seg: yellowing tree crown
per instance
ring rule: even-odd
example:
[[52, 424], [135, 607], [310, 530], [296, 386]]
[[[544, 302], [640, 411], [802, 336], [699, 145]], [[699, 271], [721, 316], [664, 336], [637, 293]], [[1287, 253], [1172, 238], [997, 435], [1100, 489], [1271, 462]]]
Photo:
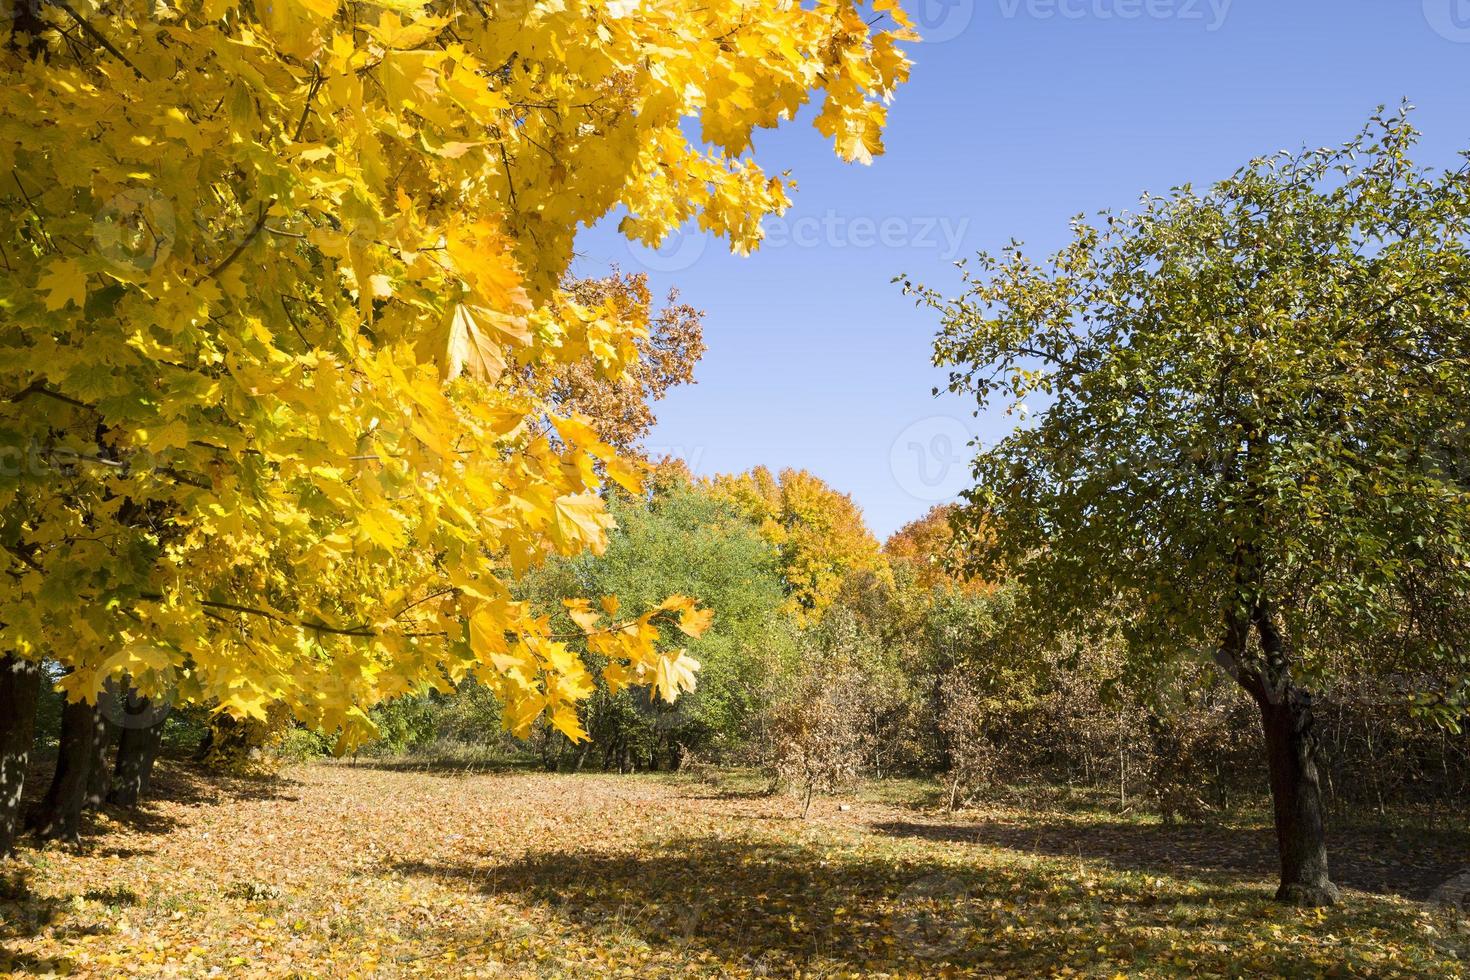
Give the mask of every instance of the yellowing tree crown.
[[[507, 726], [522, 733], [541, 715], [576, 737], [575, 703], [592, 689], [580, 660], [512, 595], [514, 576], [550, 554], [603, 548], [610, 521], [598, 495], [605, 477], [636, 490], [641, 472], [601, 440], [586, 418], [558, 415], [526, 385], [501, 381], [582, 363], [613, 379], [630, 365], [647, 324], [616, 304], [587, 305], [561, 290], [577, 230], [622, 208], [624, 232], [651, 244], [687, 220], [745, 250], [759, 244], [761, 216], [786, 207], [789, 179], [766, 176], [749, 154], [752, 130], [788, 119], [816, 95], [816, 125], [848, 160], [879, 153], [885, 102], [906, 75], [904, 14], [886, 0], [874, 6], [895, 28], [875, 29], [853, 2], [455, 2], [296, 0], [138, 4], [77, 1], [21, 10], [0, 60], [7, 97], [0, 118], [0, 446], [0, 543], [8, 560], [0, 592], [0, 644], [25, 656], [60, 660], [73, 695], [93, 697], [106, 678], [126, 674], [142, 689], [256, 716], [284, 701], [302, 721], [355, 738], [370, 725], [362, 709], [379, 699], [476, 675], [505, 699]], [[706, 621], [690, 599], [680, 598], [621, 620], [615, 602], [577, 608], [617, 683], [655, 683], [668, 698], [693, 683], [693, 661], [659, 645], [661, 621], [698, 633]]]

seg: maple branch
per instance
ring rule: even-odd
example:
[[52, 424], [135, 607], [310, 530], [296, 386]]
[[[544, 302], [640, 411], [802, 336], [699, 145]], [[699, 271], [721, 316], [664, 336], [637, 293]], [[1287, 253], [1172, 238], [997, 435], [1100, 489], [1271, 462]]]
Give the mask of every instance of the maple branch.
[[280, 304], [291, 327], [303, 344], [307, 351], [313, 350], [314, 346], [306, 337], [288, 303], [286, 295], [282, 294], [279, 298]]
[[499, 145], [499, 154], [505, 169], [506, 176], [511, 202], [513, 208], [517, 207], [516, 198], [516, 193], [510, 171], [510, 163], [503, 143]]
[[[338, 635], [369, 637], [379, 635], [365, 627], [347, 628], [335, 627], [325, 623], [293, 620], [270, 610], [231, 602], [199, 599], [199, 605], [211, 609], [218, 609], [257, 616], [287, 626], [303, 628]], [[140, 593], [139, 598], [147, 601], [162, 602], [165, 597], [160, 593]]]
[[207, 273], [195, 281], [196, 286], [206, 280], [215, 278], [233, 263], [258, 236], [264, 227], [268, 211], [274, 204], [276, 199], [272, 198], [262, 205], [259, 215], [254, 225], [238, 245], [217, 265]]
[[324, 83], [324, 79], [321, 74], [317, 64], [313, 63], [313, 76], [306, 97], [302, 112], [294, 131], [291, 142], [300, 142], [311, 109], [311, 105], [315, 96]]
[[45, 0], [50, 4], [64, 11], [78, 26], [85, 33], [102, 48], [133, 71], [138, 78], [145, 81], [149, 80], [145, 74], [118, 49], [115, 45], [96, 29], [92, 25], [64, 0]]
[[[99, 456], [86, 454], [63, 448], [57, 448], [44, 451], [43, 456], [60, 456], [124, 471], [130, 464], [126, 461], [107, 459]], [[176, 482], [204, 490], [210, 490], [214, 487], [201, 477], [186, 473], [169, 466], [154, 467], [150, 472], [154, 474], [168, 477]]]
[[36, 221], [43, 238], [52, 251], [60, 254], [60, 250], [56, 245], [45, 225], [44, 219], [37, 209], [33, 200], [25, 188], [19, 177], [18, 173], [13, 167], [12, 175], [15, 182]]
[[15, 546], [9, 545], [5, 545], [5, 550], [14, 557], [33, 570], [44, 574], [45, 569], [37, 563], [33, 557], [25, 553]]
[[46, 396], [76, 407], [95, 411], [96, 407], [45, 387], [45, 381], [43, 377], [34, 381], [28, 386], [9, 398], [10, 403], [19, 403], [34, 394]]
[[[199, 604], [207, 609], [218, 609], [256, 616], [285, 626], [310, 630], [315, 632], [360, 638], [377, 638], [389, 635], [396, 635], [408, 638], [443, 637], [447, 635], [442, 631], [411, 632], [396, 634], [389, 634], [366, 626], [338, 627], [324, 622], [292, 619], [270, 610], [232, 602], [200, 599]], [[165, 597], [160, 593], [140, 593], [139, 598], [147, 601], [162, 602]]]
[[459, 593], [459, 588], [451, 586], [428, 594], [419, 599], [409, 603], [393, 616], [393, 620], [401, 619], [404, 615], [417, 606], [434, 599], [449, 595]]

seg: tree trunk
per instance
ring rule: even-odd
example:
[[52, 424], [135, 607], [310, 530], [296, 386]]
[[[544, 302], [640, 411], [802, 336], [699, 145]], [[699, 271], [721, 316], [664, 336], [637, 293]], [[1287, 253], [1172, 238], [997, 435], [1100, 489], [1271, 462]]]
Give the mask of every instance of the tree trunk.
[[1263, 605], [1251, 617], [1260, 641], [1262, 660], [1259, 666], [1243, 670], [1246, 634], [1242, 623], [1232, 624], [1222, 651], [1234, 665], [1233, 675], [1256, 701], [1261, 712], [1282, 878], [1275, 898], [1294, 905], [1313, 907], [1335, 904], [1341, 893], [1329, 877], [1320, 781], [1315, 759], [1316, 739], [1311, 694], [1291, 681], [1289, 649], [1268, 608]]
[[1329, 875], [1320, 784], [1314, 753], [1313, 717], [1310, 693], [1289, 683], [1280, 699], [1260, 699], [1281, 868], [1281, 883], [1276, 898], [1290, 904], [1314, 907], [1334, 904], [1341, 895]]
[[95, 720], [99, 713], [96, 706], [82, 701], [69, 701], [63, 706], [57, 761], [47, 793], [29, 817], [29, 824], [39, 839], [62, 839], [73, 843], [79, 841], [81, 816], [89, 782], [89, 770], [94, 752]]
[[[152, 767], [159, 747], [163, 724], [162, 720], [149, 727], [122, 727], [119, 738], [113, 783], [107, 799], [111, 804], [134, 808], [149, 789]], [[144, 717], [147, 711], [129, 712], [129, 717]], [[129, 701], [133, 702], [135, 695], [129, 694]], [[136, 699], [145, 703], [147, 699]]]
[[109, 754], [115, 738], [116, 726], [111, 725], [100, 705], [93, 717], [94, 726], [91, 761], [88, 770], [86, 795], [84, 806], [88, 809], [98, 809], [106, 802], [112, 769], [109, 763]]
[[19, 806], [33, 743], [36, 708], [40, 689], [41, 673], [39, 665], [7, 654], [0, 658], [0, 857], [11, 855], [19, 820]]

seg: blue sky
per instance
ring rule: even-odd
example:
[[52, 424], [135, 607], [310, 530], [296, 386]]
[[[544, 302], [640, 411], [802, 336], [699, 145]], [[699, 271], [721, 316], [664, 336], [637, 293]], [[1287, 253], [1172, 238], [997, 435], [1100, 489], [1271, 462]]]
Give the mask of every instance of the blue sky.
[[1017, 238], [1040, 250], [1061, 244], [1071, 215], [1133, 206], [1142, 192], [1219, 179], [1256, 154], [1346, 141], [1379, 103], [1414, 102], [1423, 163], [1449, 167], [1470, 143], [1470, 0], [908, 0], [930, 42], [911, 46], [914, 73], [891, 107], [886, 154], [869, 167], [841, 164], [806, 118], [757, 137], [756, 156], [770, 173], [791, 168], [800, 186], [789, 214], [768, 224], [768, 244], [748, 259], [729, 255], [723, 242], [691, 234], [654, 253], [624, 242], [607, 223], [582, 234], [574, 273], [597, 276], [611, 264], [648, 272], [655, 288], [679, 287], [685, 300], [706, 311], [707, 352], [693, 385], [663, 400], [649, 448], [685, 458], [697, 473], [733, 472], [758, 465], [806, 467], [855, 498], [880, 538], [965, 486], [969, 439], [995, 440], [1016, 421], [999, 412], [976, 419], [963, 401], [929, 393], [945, 376], [929, 362], [934, 320], [889, 282], [899, 272], [943, 288], [955, 283], [954, 259]]

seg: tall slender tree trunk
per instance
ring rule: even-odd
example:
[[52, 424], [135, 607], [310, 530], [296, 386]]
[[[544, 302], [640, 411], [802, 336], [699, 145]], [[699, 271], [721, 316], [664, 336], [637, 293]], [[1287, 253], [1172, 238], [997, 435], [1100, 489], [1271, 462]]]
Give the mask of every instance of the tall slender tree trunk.
[[[116, 764], [108, 801], [116, 805], [134, 807], [148, 791], [151, 779], [151, 771], [160, 744], [163, 722], [161, 717], [155, 724], [147, 727], [123, 726], [119, 735]], [[147, 700], [130, 692], [128, 718], [147, 717]]]
[[21, 797], [34, 739], [34, 725], [42, 672], [38, 664], [7, 654], [0, 657], [0, 857], [11, 854], [19, 822]]
[[94, 749], [96, 719], [101, 715], [97, 706], [83, 701], [68, 701], [63, 707], [57, 760], [51, 783], [44, 798], [30, 815], [29, 824], [40, 839], [62, 839], [74, 842], [79, 839], [81, 816], [85, 804]]
[[85, 807], [89, 809], [99, 809], [107, 800], [112, 772], [109, 756], [116, 737], [116, 726], [111, 725], [100, 705], [94, 715], [94, 735], [91, 760], [88, 773]]

